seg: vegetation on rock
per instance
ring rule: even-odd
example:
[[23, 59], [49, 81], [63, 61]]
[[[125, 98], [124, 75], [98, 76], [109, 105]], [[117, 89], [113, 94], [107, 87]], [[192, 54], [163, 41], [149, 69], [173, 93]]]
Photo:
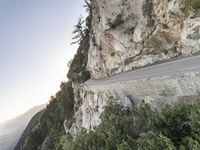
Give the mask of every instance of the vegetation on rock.
[[[89, 48], [90, 44], [90, 35], [89, 35], [91, 27], [91, 21], [92, 17], [91, 13], [91, 3], [87, 1], [85, 1], [86, 5], [84, 5], [89, 15], [88, 16], [86, 19], [86, 21], [82, 21], [82, 19], [80, 19], [78, 20], [78, 24], [76, 25], [74, 30], [73, 33], [76, 34], [73, 38], [74, 39], [79, 39], [73, 43], [79, 43], [79, 47], [77, 53], [71, 63], [68, 74], [67, 75], [68, 79], [69, 79], [74, 82], [81, 83], [89, 79], [90, 78], [90, 74], [88, 70], [87, 72], [88, 53]], [[85, 22], [85, 27], [83, 27], [83, 23]]]
[[184, 13], [188, 14], [186, 12], [190, 11], [191, 9], [195, 14], [196, 15], [198, 16], [200, 13], [200, 1], [198, 0], [183, 0], [183, 4], [181, 9]]
[[50, 102], [47, 107], [40, 119], [39, 123], [33, 128], [32, 132], [28, 138], [27, 139], [23, 148], [25, 150], [40, 150], [40, 149], [44, 150], [48, 150], [52, 149], [57, 150], [58, 146], [60, 140], [64, 134], [64, 129], [63, 124], [64, 120], [68, 120], [69, 121], [71, 120], [73, 116], [74, 98], [73, 90], [71, 82], [64, 82], [60, 85], [61, 89], [56, 95], [57, 96], [52, 96]]
[[[86, 21], [79, 19], [74, 31], [75, 35], [73, 39], [77, 41], [73, 43], [79, 43], [79, 47], [77, 53], [71, 63], [68, 74], [69, 82], [63, 82], [60, 87], [61, 89], [56, 95], [51, 97], [51, 100], [36, 126], [32, 130], [31, 134], [26, 140], [23, 150], [130, 150], [134, 149], [139, 150], [176, 150], [174, 149], [187, 150], [192, 149], [196, 150], [200, 149], [200, 101], [193, 102], [189, 104], [183, 103], [179, 103], [173, 106], [168, 106], [160, 112], [156, 110], [152, 110], [150, 106], [143, 104], [138, 108], [126, 108], [122, 106], [114, 104], [107, 106], [101, 116], [101, 124], [92, 131], [86, 131], [84, 128], [75, 139], [65, 134], [63, 124], [66, 119], [68, 125], [69, 123], [69, 128], [73, 121], [74, 111], [74, 96], [72, 83], [82, 83], [90, 78], [90, 74], [87, 70], [88, 52], [90, 45], [90, 39], [92, 14], [91, 5], [87, 0], [85, 6], [89, 14]], [[147, 26], [151, 28], [154, 24], [152, 17], [153, 4], [152, 0], [145, 0], [142, 8], [144, 17], [147, 17], [148, 21]], [[122, 17], [119, 13], [114, 21], [108, 20], [108, 26], [111, 28], [115, 28], [123, 22]], [[193, 9], [198, 10], [200, 7], [199, 0], [185, 0]], [[134, 30], [134, 27], [127, 29], [125, 33], [128, 34], [133, 34]], [[125, 61], [125, 64], [129, 64], [133, 58], [130, 58]], [[96, 46], [96, 39], [93, 37], [91, 41]], [[111, 56], [115, 55], [113, 52]]]
[[[91, 26], [91, 5], [89, 1], [85, 0], [85, 4], [84, 6], [89, 14], [85, 21], [82, 21], [82, 19], [79, 19], [77, 24], [73, 32], [76, 35], [72, 38], [77, 41], [73, 43], [79, 43], [79, 47], [77, 53], [71, 63], [68, 74], [69, 82], [62, 82], [60, 86], [61, 90], [57, 92], [55, 96], [52, 96], [48, 105], [41, 117], [39, 121], [32, 130], [31, 134], [27, 137], [24, 145], [22, 149], [25, 150], [61, 150], [65, 142], [65, 133], [63, 124], [65, 120], [70, 124], [73, 122], [74, 108], [74, 94], [72, 84], [72, 82], [79, 83], [83, 82], [90, 78], [90, 73], [86, 70], [88, 55], [89, 43], [90, 39], [89, 35]], [[84, 22], [85, 26], [83, 27]]]
[[185, 0], [184, 2], [186, 6], [192, 7], [194, 10], [199, 10], [200, 8], [200, 1], [198, 0]]
[[122, 18], [122, 14], [118, 14], [115, 19], [116, 20], [112, 21], [109, 19], [107, 19], [107, 25], [112, 29], [116, 28], [118, 26], [124, 22]]
[[39, 112], [34, 115], [28, 124], [21, 137], [20, 138], [20, 139], [14, 149], [15, 150], [20, 150], [24, 147], [23, 146], [25, 143], [26, 138], [31, 134], [32, 130], [38, 123], [44, 111], [45, 110], [43, 110]]
[[62, 148], [64, 150], [119, 150], [130, 150], [134, 149], [139, 150], [173, 150], [177, 149], [184, 150], [194, 149], [195, 150], [200, 149], [200, 116], [199, 112], [200, 108], [200, 101], [197, 101], [190, 104], [186, 103], [179, 103], [173, 106], [167, 106], [164, 110], [160, 112], [153, 110], [147, 105], [142, 105], [138, 108], [129, 109], [119, 105], [112, 105], [105, 108], [105, 112], [101, 116], [102, 122], [95, 130], [88, 133], [83, 129], [77, 138], [72, 143], [72, 139], [66, 136], [65, 138], [65, 142]]
[[154, 7], [153, 2], [152, 0], [145, 0], [142, 7], [143, 12], [143, 16], [146, 17], [147, 17], [147, 27], [152, 27], [154, 24], [154, 20], [152, 19], [153, 11]]

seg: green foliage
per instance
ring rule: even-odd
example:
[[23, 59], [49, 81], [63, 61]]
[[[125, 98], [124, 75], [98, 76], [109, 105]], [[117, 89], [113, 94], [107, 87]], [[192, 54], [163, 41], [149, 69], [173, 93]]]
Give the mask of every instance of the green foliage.
[[59, 144], [59, 142], [63, 134], [61, 133], [63, 132], [57, 132], [57, 131], [53, 129], [51, 130], [50, 130], [48, 135], [45, 139], [42, 144], [41, 150], [61, 150], [61, 148]]
[[147, 105], [142, 105], [138, 108], [129, 109], [123, 107], [119, 105], [111, 105], [105, 108], [105, 110], [101, 117], [102, 122], [95, 130], [88, 133], [84, 130], [78, 135], [75, 141], [71, 142], [70, 147], [71, 150], [116, 150], [130, 150], [134, 149], [139, 150], [176, 150], [174, 149], [187, 150], [193, 149], [195, 150], [199, 149], [199, 145], [200, 134], [199, 129], [200, 117], [200, 101], [189, 104], [183, 103], [179, 103], [173, 106], [167, 106], [164, 110], [160, 112], [153, 110]]
[[136, 139], [140, 136], [140, 132], [137, 131], [139, 130], [143, 132], [149, 131], [148, 130], [148, 121], [151, 119], [148, 119], [153, 113], [149, 106], [141, 106], [140, 108], [130, 109], [124, 108], [123, 106], [117, 105], [112, 105], [105, 108], [105, 112], [101, 115], [102, 123], [96, 128], [95, 132], [93, 131], [92, 131], [88, 133], [84, 130], [83, 130], [72, 144], [72, 150], [80, 150], [78, 149], [85, 150], [111, 150], [115, 149], [122, 150], [130, 150], [134, 148], [136, 148]]
[[71, 137], [67, 136], [68, 135], [63, 135], [61, 138], [59, 143], [57, 144], [59, 144], [57, 148], [59, 150], [71, 150], [72, 148], [72, 144], [71, 146], [72, 141]]
[[[101, 116], [102, 123], [93, 131], [87, 132], [84, 128], [74, 140], [73, 140], [63, 132], [55, 121], [59, 121], [54, 119], [49, 116], [44, 115], [37, 127], [33, 130], [32, 134], [28, 139], [24, 149], [27, 150], [38, 150], [40, 149], [45, 150], [49, 149], [62, 150], [123, 150], [130, 150], [134, 149], [139, 150], [173, 150], [177, 149], [184, 150], [198, 150], [200, 147], [200, 100], [192, 103], [179, 103], [173, 106], [168, 106], [160, 112], [151, 109], [149, 105], [142, 104], [139, 108], [125, 108], [120, 105], [115, 105], [111, 104], [110, 106], [106, 107], [104, 112]], [[54, 105], [56, 97], [60, 97], [61, 93], [58, 93], [50, 105]], [[70, 83], [61, 85], [63, 90]], [[48, 107], [49, 110], [48, 115], [52, 111], [58, 112], [55, 110], [51, 110], [49, 105]], [[70, 85], [67, 89], [69, 92]], [[51, 121], [47, 118], [50, 117]]]
[[[85, 21], [79, 19], [77, 24], [73, 32], [76, 35], [72, 38], [77, 41], [74, 42], [79, 44], [78, 51], [70, 65], [69, 71], [68, 73], [68, 77], [71, 81], [67, 82], [62, 82], [60, 86], [61, 90], [55, 94], [57, 95], [51, 97], [50, 101], [46, 109], [40, 119], [38, 124], [32, 131], [31, 135], [26, 139], [26, 142], [22, 149], [29, 150], [52, 150], [50, 149], [60, 150], [65, 149], [66, 142], [64, 142], [65, 138], [64, 133], [64, 128], [63, 124], [65, 119], [70, 126], [73, 121], [74, 109], [74, 95], [72, 86], [72, 82], [83, 82], [89, 79], [90, 75], [86, 68], [88, 57], [89, 42], [90, 38], [89, 35], [91, 27], [91, 5], [90, 1], [85, 0], [85, 4], [84, 6], [89, 14]], [[85, 23], [85, 26], [82, 25]]]
[[191, 129], [189, 125], [189, 120], [188, 116], [190, 111], [190, 109], [187, 105], [183, 104], [177, 104], [177, 105], [172, 107], [169, 106], [165, 108], [162, 112], [163, 113], [158, 114], [158, 115], [153, 122], [156, 131], [157, 129], [161, 130], [164, 135], [171, 138], [173, 142], [178, 143], [181, 141], [181, 138], [187, 135], [191, 132]]
[[150, 131], [146, 133], [143, 133], [141, 134], [139, 139], [137, 141], [137, 149], [140, 150], [175, 150], [175, 148], [173, 144], [169, 138], [159, 133], [154, 132]]
[[84, 37], [85, 36], [83, 30], [83, 25], [85, 21], [83, 21], [83, 17], [81, 15], [78, 20], [78, 23], [74, 26], [74, 30], [73, 30], [72, 34], [74, 34], [74, 37], [71, 39], [76, 40], [70, 44], [75, 44], [80, 42], [80, 40], [81, 42]]
[[195, 10], [199, 10], [200, 8], [200, 1], [198, 0], [184, 0], [184, 3], [186, 7], [191, 7]]
[[71, 82], [62, 82], [60, 86], [61, 89], [58, 93], [57, 91], [55, 98], [53, 95], [51, 98], [50, 102], [45, 111], [41, 121], [42, 122], [46, 123], [49, 131], [51, 128], [58, 129], [62, 129], [63, 127], [63, 122], [66, 118], [66, 120], [70, 120], [71, 119], [73, 115], [74, 97], [73, 91], [72, 84]]
[[148, 22], [147, 23], [147, 27], [152, 27], [154, 24], [154, 20], [152, 18], [153, 10], [154, 4], [153, 6], [153, 1], [151, 0], [145, 0], [142, 7], [143, 12], [143, 16], [146, 17], [147, 17]]
[[182, 142], [182, 143], [179, 149], [182, 150], [199, 150], [200, 148], [200, 143], [199, 142], [195, 140], [190, 137], [187, 137], [183, 139]]
[[159, 131], [158, 130], [162, 132], [162, 134], [170, 138], [174, 144], [178, 147], [182, 141], [184, 137], [191, 137], [198, 141], [199, 143], [200, 139], [200, 125], [199, 127], [200, 119], [199, 115], [200, 113], [200, 103], [199, 101], [191, 104], [179, 103], [174, 106], [169, 106], [164, 109], [161, 113], [157, 114], [157, 116], [153, 118], [153, 126], [155, 131]]
[[183, 0], [181, 7], [182, 12], [188, 15], [189, 15], [189, 12], [192, 11], [194, 12], [194, 16], [192, 17], [198, 17], [200, 13], [200, 1], [198, 0]]
[[70, 81], [81, 83], [89, 79], [90, 78], [90, 74], [87, 70], [87, 68], [86, 70], [88, 58], [89, 42], [89, 34], [85, 37], [84, 37], [80, 44], [76, 55], [75, 55], [73, 60], [70, 66], [69, 71], [67, 75], [68, 79], [72, 80]]
[[200, 9], [200, 1], [198, 0], [191, 0], [191, 5], [193, 9], [198, 10]]
[[118, 26], [124, 22], [122, 18], [122, 15], [120, 14], [118, 14], [113, 22], [112, 20], [111, 22], [111, 19], [107, 19], [107, 25], [112, 29], [116, 28]]
[[147, 17], [152, 14], [153, 10], [153, 1], [151, 0], [145, 0], [142, 7], [143, 12], [143, 16], [146, 17]]
[[98, 135], [96, 132], [95, 134], [92, 130], [88, 135], [87, 132], [83, 129], [74, 142], [72, 143], [71, 148], [70, 150], [94, 150], [101, 149], [103, 150], [104, 148], [104, 144], [105, 144], [103, 140], [102, 139], [101, 135]]
[[39, 125], [35, 128], [37, 129], [33, 129], [32, 132], [28, 138], [27, 138], [25, 143], [23, 147], [23, 150], [37, 150], [41, 149], [42, 144], [46, 137], [49, 131], [48, 131], [46, 126], [43, 126]]
[[196, 104], [192, 105], [190, 115], [188, 116], [189, 120], [189, 122], [191, 130], [192, 137], [198, 141], [200, 144], [200, 139], [199, 135], [200, 131], [200, 103], [194, 103]]
[[52, 96], [50, 102], [47, 107], [40, 119], [39, 123], [38, 124], [33, 130], [31, 134], [27, 139], [23, 149], [26, 150], [40, 150], [40, 149], [44, 150], [48, 150], [49, 148], [50, 147], [55, 149], [61, 138], [64, 133], [64, 130], [63, 123], [65, 119], [70, 121], [71, 120], [73, 115], [74, 97], [73, 91], [72, 84], [71, 82], [62, 82], [60, 88], [62, 89], [55, 95], [57, 96]]
[[124, 142], [120, 144], [117, 146], [117, 150], [132, 150], [132, 149], [129, 144], [125, 141]]
[[[89, 15], [86, 19], [87, 20], [83, 20], [83, 18], [84, 17], [80, 16], [77, 23], [74, 27], [74, 29], [72, 33], [75, 36], [72, 39], [75, 41], [70, 44], [78, 44], [76, 43], [80, 44], [80, 43], [88, 33], [90, 29], [89, 26], [90, 28], [91, 13], [92, 9], [91, 6], [91, 2], [86, 0], [84, 0], [85, 2], [84, 9], [85, 7], [86, 11]], [[86, 24], [84, 27], [84, 23], [86, 22]]]
[[[83, 6], [85, 6], [87, 11], [89, 14], [85, 21], [85, 27], [82, 26], [83, 22], [80, 18], [77, 25], [77, 26], [74, 31], [75, 33], [79, 33], [73, 38], [77, 39], [76, 38], [78, 39], [79, 47], [76, 55], [75, 55], [73, 60], [69, 68], [69, 71], [67, 75], [68, 79], [69, 79], [74, 82], [81, 83], [89, 79], [90, 78], [90, 74], [86, 67], [87, 67], [88, 58], [88, 54], [90, 39], [89, 32], [90, 34], [91, 24], [91, 3], [87, 1], [85, 1], [86, 3], [87, 4]], [[78, 41], [74, 42], [77, 43], [77, 42]]]
[[[34, 127], [36, 127], [36, 126], [38, 123], [44, 111], [45, 110], [43, 110], [39, 112], [34, 115], [29, 122], [27, 126], [23, 132], [23, 134], [22, 134], [20, 139], [14, 149], [15, 150], [21, 150], [26, 141], [26, 138], [31, 134]], [[38, 139], [42, 137], [40, 137], [39, 137], [36, 139], [34, 140], [40, 140]], [[41, 134], [39, 135], [41, 136]]]

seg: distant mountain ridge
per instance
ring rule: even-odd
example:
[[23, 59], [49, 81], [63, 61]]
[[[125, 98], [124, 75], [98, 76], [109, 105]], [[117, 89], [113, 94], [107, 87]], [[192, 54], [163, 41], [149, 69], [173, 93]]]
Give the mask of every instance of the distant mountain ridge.
[[36, 106], [31, 109], [25, 113], [17, 117], [7, 121], [1, 124], [0, 125], [0, 146], [1, 150], [13, 150], [21, 136], [24, 130], [33, 116], [37, 113], [44, 109], [46, 104], [44, 104], [42, 105]]

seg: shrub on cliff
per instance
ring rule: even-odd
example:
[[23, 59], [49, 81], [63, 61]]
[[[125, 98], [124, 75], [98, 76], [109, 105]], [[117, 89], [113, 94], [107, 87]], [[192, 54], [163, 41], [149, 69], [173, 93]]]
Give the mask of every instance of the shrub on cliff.
[[179, 149], [180, 150], [199, 150], [200, 148], [200, 143], [196, 140], [194, 140], [194, 139], [190, 137], [185, 137], [187, 138], [183, 138], [182, 141], [181, 145]]
[[176, 146], [180, 146], [180, 145], [184, 138], [189, 137], [190, 137], [200, 142], [200, 116], [199, 118], [200, 110], [200, 101], [197, 101], [197, 102], [189, 104], [181, 103], [179, 103], [174, 106], [169, 106], [165, 108], [162, 112], [157, 114], [157, 116], [153, 119], [152, 123], [153, 125], [153, 129], [156, 131], [161, 131], [162, 134], [170, 138], [172, 141]]
[[124, 20], [122, 18], [122, 14], [118, 14], [115, 19], [116, 20], [111, 21], [111, 19], [107, 19], [107, 25], [108, 25], [110, 29], [114, 29], [115, 28], [124, 22]]
[[142, 133], [139, 138], [138, 138], [136, 142], [137, 142], [137, 150], [175, 150], [175, 148], [173, 144], [169, 138], [165, 136], [160, 133], [157, 133], [155, 132], [150, 131], [146, 133]]
[[183, 4], [181, 10], [185, 13], [186, 13], [190, 10], [194, 11], [196, 17], [199, 16], [200, 12], [200, 1], [198, 0], [183, 0]]
[[[138, 108], [129, 109], [123, 107], [119, 105], [112, 105], [105, 108], [105, 112], [101, 116], [102, 122], [95, 130], [88, 133], [84, 130], [79, 134], [75, 141], [70, 143], [70, 150], [80, 150], [78, 149], [87, 150], [103, 150], [101, 149], [112, 150], [114, 149], [119, 150], [130, 150], [134, 149], [139, 150], [161, 150], [159, 149], [168, 150], [172, 150], [176, 149], [185, 150], [193, 149], [195, 150], [200, 149], [200, 100], [189, 104], [187, 103], [179, 103], [172, 106], [167, 106], [163, 111], [159, 112], [155, 110], [150, 109], [149, 105], [143, 105]], [[68, 148], [63, 150], [69, 150]]]
[[146, 132], [148, 131], [150, 126], [149, 123], [150, 123], [148, 117], [149, 118], [153, 115], [153, 111], [151, 110], [149, 106], [141, 106], [140, 108], [130, 109], [124, 108], [123, 106], [117, 105], [112, 105], [105, 108], [105, 112], [101, 115], [102, 122], [101, 123], [95, 130], [96, 131], [91, 131], [88, 133], [84, 130], [80, 133], [74, 142], [72, 142], [72, 146], [71, 149], [74, 150], [105, 150], [103, 149], [110, 150], [116, 149], [121, 150], [130, 150], [137, 147], [136, 141], [139, 137], [141, 132]]
[[200, 1], [198, 0], [185, 0], [184, 3], [185, 1], [185, 5], [191, 7], [196, 10], [200, 9]]
[[195, 10], [200, 9], [200, 1], [198, 0], [192, 0], [191, 3], [192, 6]]

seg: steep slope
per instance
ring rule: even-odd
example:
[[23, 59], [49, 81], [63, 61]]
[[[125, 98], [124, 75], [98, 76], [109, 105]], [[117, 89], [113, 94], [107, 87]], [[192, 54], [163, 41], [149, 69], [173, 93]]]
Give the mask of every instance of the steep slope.
[[[199, 29], [200, 27], [200, 19], [198, 16], [198, 5], [198, 1], [196, 1], [197, 4], [190, 3], [192, 0], [168, 0], [170, 1], [162, 0], [93, 0], [92, 3], [93, 9], [92, 18], [92, 31], [89, 51], [88, 56], [88, 64], [87, 66], [91, 74], [91, 78], [97, 79], [138, 68], [164, 61], [177, 57], [189, 56], [198, 53], [200, 49], [199, 45], [200, 37]], [[196, 10], [192, 9], [193, 6]]]
[[39, 105], [41, 106], [37, 106], [31, 109], [25, 113], [19, 116], [18, 117], [0, 124], [0, 144], [1, 150], [13, 150], [13, 149], [17, 143], [21, 136], [28, 123], [35, 114], [45, 108], [45, 105]]
[[64, 134], [64, 128], [63, 123], [65, 119], [69, 121], [69, 126], [73, 120], [74, 99], [74, 95], [73, 91], [72, 84], [71, 82], [62, 82], [60, 86], [61, 90], [57, 92], [55, 96], [52, 96], [49, 103], [41, 116], [41, 117], [38, 123], [32, 129], [31, 134], [27, 137], [23, 146], [23, 150], [35, 150], [39, 149], [46, 150], [55, 150], [60, 147], [59, 142]]
[[25, 144], [25, 141], [28, 136], [30, 136], [31, 133], [33, 128], [37, 125], [40, 119], [42, 114], [43, 114], [44, 110], [43, 110], [39, 112], [34, 115], [28, 124], [23, 132], [23, 133], [20, 138], [18, 142], [17, 143], [17, 144], [14, 149], [15, 150], [20, 150], [22, 149], [24, 144]]
[[[167, 148], [172, 149], [181, 145], [194, 146], [198, 149], [200, 145], [198, 129], [198, 118], [199, 102], [195, 103], [193, 108], [187, 107], [188, 103], [199, 99], [200, 87], [199, 56], [194, 56], [199, 54], [200, 46], [200, 1], [195, 0], [96, 0], [86, 1], [86, 7], [88, 14], [85, 27], [79, 22], [74, 31], [79, 33], [74, 36], [79, 38], [79, 48], [70, 66], [68, 76], [69, 81], [61, 84], [61, 89], [55, 96], [51, 98], [50, 103], [41, 118], [38, 124], [36, 125], [24, 146], [23, 150], [72, 150], [78, 150], [83, 148], [83, 150], [98, 150], [101, 145], [107, 145], [112, 147], [102, 149], [115, 149], [122, 150], [126, 149], [130, 150], [135, 148], [129, 147], [129, 144], [135, 145], [139, 139], [141, 143], [152, 140], [153, 145], [163, 143]], [[159, 126], [163, 125], [168, 128], [159, 128], [160, 134], [153, 131], [157, 126], [151, 126], [150, 122], [152, 118], [148, 118], [155, 113], [154, 120]], [[176, 106], [170, 109], [164, 109], [163, 113], [158, 113], [166, 106], [181, 102], [188, 102], [182, 106]], [[137, 137], [129, 137], [128, 132], [130, 127], [137, 133]], [[115, 106], [110, 108], [110, 104], [117, 105], [117, 109]], [[120, 141], [116, 141], [121, 134]], [[103, 113], [106, 108], [107, 115]], [[173, 65], [172, 60], [177, 60]], [[141, 129], [143, 126], [143, 122], [145, 130]], [[125, 115], [125, 120], [121, 115]], [[161, 119], [161, 123], [156, 121]], [[122, 123], [127, 121], [127, 125]], [[180, 132], [184, 130], [184, 135]], [[177, 143], [175, 138], [179, 138]], [[153, 66], [160, 63], [164, 63], [159, 65]], [[166, 118], [167, 122], [162, 118]], [[182, 110], [187, 110], [186, 113]], [[195, 60], [191, 62], [194, 57]], [[185, 58], [191, 56], [191, 58]], [[136, 70], [140, 68], [144, 69]]]
[[[91, 13], [92, 17], [90, 33], [90, 45], [88, 53], [88, 59], [87, 68], [94, 83], [92, 86], [87, 86], [90, 81], [83, 84], [78, 84], [77, 82], [73, 82], [75, 97], [75, 105], [79, 103], [78, 108], [75, 112], [75, 121], [71, 128], [67, 130], [71, 135], [75, 135], [80, 131], [82, 127], [88, 130], [94, 129], [101, 122], [100, 115], [104, 111], [104, 107], [108, 105], [111, 99], [125, 106], [133, 105], [137, 106], [144, 101], [152, 105], [157, 109], [161, 109], [164, 105], [173, 103], [189, 97], [197, 97], [199, 94], [199, 69], [192, 68], [192, 64], [198, 68], [198, 56], [194, 64], [189, 61], [178, 61], [181, 65], [173, 65], [172, 61], [167, 67], [164, 63], [154, 72], [145, 68], [146, 72], [136, 70], [133, 74], [125, 72], [150, 66], [160, 63], [169, 62], [175, 59], [180, 59], [191, 56], [198, 55], [200, 49], [200, 12], [199, 8], [200, 1], [192, 0], [125, 0], [91, 0]], [[100, 83], [106, 83], [108, 79], [120, 82], [115, 83], [98, 85]], [[188, 71], [179, 71], [188, 67]], [[128, 78], [120, 81], [121, 78]], [[181, 73], [181, 75], [175, 73]]]

